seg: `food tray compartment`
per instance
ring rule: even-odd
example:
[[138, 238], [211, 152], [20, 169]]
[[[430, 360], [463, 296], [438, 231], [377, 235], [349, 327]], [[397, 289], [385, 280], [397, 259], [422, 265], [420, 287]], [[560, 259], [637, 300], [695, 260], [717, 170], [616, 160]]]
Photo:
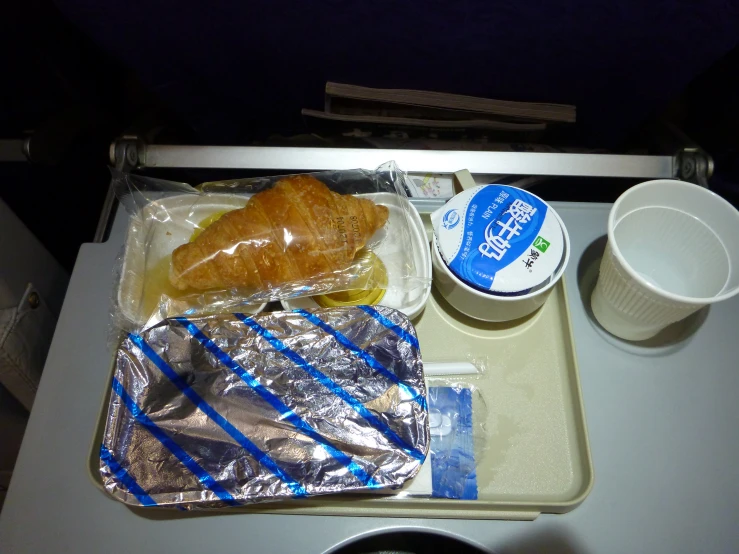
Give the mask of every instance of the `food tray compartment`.
[[[510, 323], [485, 323], [470, 319], [451, 308], [434, 290], [422, 314], [414, 320], [424, 360], [429, 362], [474, 361], [485, 366], [481, 374], [458, 379], [478, 387], [486, 409], [472, 411], [486, 414], [486, 421], [474, 421], [485, 426], [487, 445], [483, 456], [477, 459], [478, 500], [346, 495], [270, 503], [227, 510], [263, 513], [390, 517], [485, 519], [533, 519], [541, 512], [562, 513], [572, 510], [586, 498], [593, 484], [593, 473], [564, 279], [555, 288], [544, 306], [529, 317]], [[107, 407], [107, 390], [101, 408], [97, 433], [91, 446], [89, 466], [93, 481], [102, 490], [98, 458]], [[163, 517], [182, 517], [175, 511], [156, 510]]]
[[[189, 240], [199, 223], [219, 213], [244, 207], [249, 196], [220, 195], [206, 202], [196, 195], [185, 194], [161, 198], [145, 206], [143, 217], [131, 217], [123, 253], [120, 281], [117, 292], [117, 304], [123, 318], [138, 327], [144, 326], [156, 307], [156, 301], [163, 292], [175, 296], [180, 293], [169, 282], [169, 262], [172, 251]], [[255, 313], [263, 310], [265, 304], [243, 306], [244, 313]], [[161, 225], [155, 221], [169, 217], [167, 226]], [[172, 316], [181, 314], [167, 314]]]

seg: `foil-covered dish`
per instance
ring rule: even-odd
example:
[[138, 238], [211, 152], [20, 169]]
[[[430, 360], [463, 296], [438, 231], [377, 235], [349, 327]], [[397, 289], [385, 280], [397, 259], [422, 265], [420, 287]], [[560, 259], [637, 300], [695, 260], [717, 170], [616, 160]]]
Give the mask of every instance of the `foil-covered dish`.
[[414, 328], [405, 315], [391, 308], [361, 306], [244, 315], [239, 313], [192, 318], [169, 318], [139, 334], [130, 334], [118, 348], [99, 466], [105, 489], [117, 499], [129, 505], [166, 506], [189, 509], [233, 506], [257, 502], [335, 493], [399, 487], [418, 472], [429, 450], [428, 414], [421, 356]]

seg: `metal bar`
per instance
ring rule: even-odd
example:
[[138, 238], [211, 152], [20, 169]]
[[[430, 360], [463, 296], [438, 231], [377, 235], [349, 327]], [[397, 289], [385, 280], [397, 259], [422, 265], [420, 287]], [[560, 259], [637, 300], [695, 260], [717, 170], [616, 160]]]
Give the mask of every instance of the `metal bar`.
[[0, 162], [27, 162], [28, 160], [25, 153], [24, 147], [25, 141], [16, 139], [7, 140], [5, 139], [0, 139]]
[[108, 188], [94, 236], [93, 242], [98, 243], [103, 242], [110, 220], [114, 208], [116, 203], [116, 198], [114, 188], [112, 182], [111, 182]]
[[164, 145], [146, 145], [139, 159], [144, 160], [142, 167], [159, 168], [220, 168], [311, 171], [319, 170], [364, 168], [372, 169], [392, 159], [406, 172], [452, 173], [461, 169], [468, 169], [471, 173], [484, 174], [496, 173], [503, 174], [581, 176], [627, 178], [671, 178], [675, 176], [674, 157], [668, 156], [510, 152], [441, 151], [337, 148], [270, 147], [185, 146]]

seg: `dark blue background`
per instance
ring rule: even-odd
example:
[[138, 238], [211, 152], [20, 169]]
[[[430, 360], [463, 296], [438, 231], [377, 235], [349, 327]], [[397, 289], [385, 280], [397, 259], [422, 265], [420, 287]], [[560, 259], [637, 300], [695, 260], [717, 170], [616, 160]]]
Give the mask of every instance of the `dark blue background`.
[[133, 69], [154, 92], [193, 126], [204, 142], [228, 143], [257, 130], [292, 132], [301, 127], [300, 108], [322, 109], [324, 84], [328, 80], [378, 87], [427, 89], [504, 99], [572, 103], [578, 106], [578, 142], [613, 147], [654, 110], [663, 106], [695, 77], [739, 43], [739, 7], [736, 2], [711, 0], [701, 2], [624, 0], [619, 2], [573, 1], [556, 2], [460, 0], [455, 2], [295, 0], [237, 2], [230, 0], [203, 2], [56, 0], [63, 13], [98, 44]]

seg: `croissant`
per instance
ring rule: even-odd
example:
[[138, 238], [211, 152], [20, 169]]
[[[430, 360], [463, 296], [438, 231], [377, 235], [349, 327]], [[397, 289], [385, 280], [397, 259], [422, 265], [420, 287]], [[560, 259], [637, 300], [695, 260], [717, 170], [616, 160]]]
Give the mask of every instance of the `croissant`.
[[237, 287], [269, 288], [346, 268], [371, 236], [388, 220], [388, 208], [363, 198], [335, 193], [324, 184], [307, 174], [282, 178], [273, 188], [255, 194], [243, 208], [228, 212], [209, 226], [192, 242], [179, 246], [172, 254], [169, 278], [173, 286], [181, 290], [192, 288], [200, 290]]

